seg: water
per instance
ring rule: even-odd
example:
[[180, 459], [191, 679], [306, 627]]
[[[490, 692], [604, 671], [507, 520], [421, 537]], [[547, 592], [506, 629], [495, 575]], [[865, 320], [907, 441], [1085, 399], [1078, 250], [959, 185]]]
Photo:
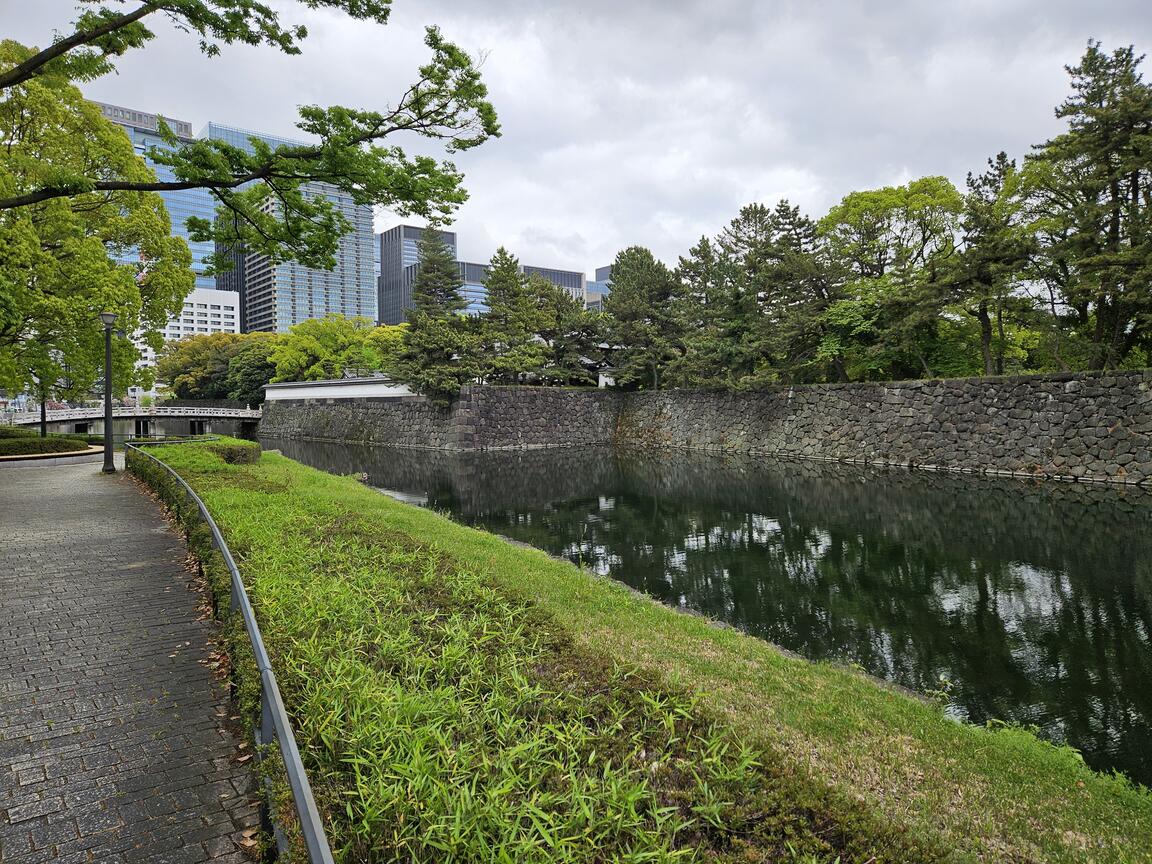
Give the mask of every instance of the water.
[[264, 442], [303, 462], [337, 473], [367, 473], [370, 484], [473, 525], [518, 539], [612, 577], [671, 605], [695, 609], [809, 658], [859, 664], [871, 674], [921, 692], [948, 690], [948, 712], [977, 724], [993, 719], [1035, 726], [1044, 737], [1076, 746], [1094, 768], [1119, 770], [1152, 786], [1152, 495], [1117, 488], [1017, 481], [795, 461], [754, 461], [706, 454], [626, 451], [596, 448], [462, 454], [277, 440]]

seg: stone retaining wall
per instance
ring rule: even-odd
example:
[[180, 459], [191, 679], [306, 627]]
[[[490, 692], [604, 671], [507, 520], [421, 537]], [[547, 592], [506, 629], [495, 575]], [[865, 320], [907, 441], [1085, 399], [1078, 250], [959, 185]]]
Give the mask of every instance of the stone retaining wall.
[[685, 448], [1021, 476], [1046, 476], [1130, 483], [1152, 482], [1152, 370], [1102, 374], [1091, 373], [771, 388], [754, 392], [674, 391], [623, 393], [599, 390], [490, 387], [467, 388], [451, 409], [435, 406], [418, 397], [386, 400], [316, 400], [266, 404], [261, 435], [343, 440], [455, 450], [510, 449], [608, 443]]

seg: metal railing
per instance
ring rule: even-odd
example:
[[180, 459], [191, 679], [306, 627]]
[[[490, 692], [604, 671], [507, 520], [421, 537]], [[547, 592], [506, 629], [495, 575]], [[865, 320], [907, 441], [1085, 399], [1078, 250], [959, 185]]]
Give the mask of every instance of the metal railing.
[[[182, 488], [186, 499], [195, 504], [202, 519], [210, 530], [213, 544], [220, 554], [230, 574], [230, 612], [240, 611], [253, 652], [260, 679], [261, 719], [257, 734], [259, 746], [278, 742], [303, 837], [311, 864], [333, 864], [334, 860], [302, 761], [255, 615], [234, 559], [219, 529], [202, 500], [176, 471], [164, 462], [146, 451], [145, 447], [176, 443], [191, 443], [213, 439], [188, 438], [168, 441], [125, 443], [126, 452], [134, 452], [152, 461], [165, 470]], [[286, 840], [277, 828], [276, 839], [281, 852]]]
[[[128, 417], [171, 417], [257, 419], [261, 417], [261, 409], [249, 409], [209, 407], [202, 408], [171, 406], [130, 407], [120, 406], [113, 408], [113, 416], [121, 418]], [[102, 419], [104, 415], [104, 408], [70, 408], [47, 410], [45, 418], [47, 422], [90, 419]], [[19, 425], [39, 423], [40, 417], [39, 412], [0, 412], [0, 423]]]

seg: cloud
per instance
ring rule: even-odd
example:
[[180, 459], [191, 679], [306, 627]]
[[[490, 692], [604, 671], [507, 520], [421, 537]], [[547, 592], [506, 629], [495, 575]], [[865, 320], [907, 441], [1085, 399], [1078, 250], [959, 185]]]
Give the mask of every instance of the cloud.
[[[209, 120], [279, 134], [293, 133], [296, 105], [314, 103], [379, 108], [400, 94], [424, 58], [423, 27], [434, 23], [465, 49], [484, 58], [483, 72], [502, 122], [504, 137], [456, 157], [471, 195], [456, 223], [462, 256], [481, 261], [503, 244], [529, 263], [587, 270], [610, 261], [621, 247], [641, 243], [672, 264], [701, 234], [716, 234], [743, 204], [787, 197], [817, 217], [848, 192], [941, 173], [958, 182], [1001, 148], [1017, 158], [1060, 129], [1052, 111], [1068, 90], [1063, 65], [1076, 62], [1090, 36], [1114, 46], [1152, 47], [1152, 21], [1141, 0], [1085, 3], [1068, 0], [969, 0], [963, 3], [722, 0], [489, 0], [483, 3], [395, 0], [391, 23], [384, 29], [281, 0], [286, 19], [303, 21], [311, 30], [302, 57], [285, 57], [265, 48], [228, 47], [211, 61], [196, 51], [195, 39], [158, 24], [159, 40], [120, 61], [120, 73], [87, 86], [91, 97], [176, 116], [198, 128]], [[43, 44], [73, 13], [67, 0], [20, 3], [0, 2], [0, 23], [12, 38]]]

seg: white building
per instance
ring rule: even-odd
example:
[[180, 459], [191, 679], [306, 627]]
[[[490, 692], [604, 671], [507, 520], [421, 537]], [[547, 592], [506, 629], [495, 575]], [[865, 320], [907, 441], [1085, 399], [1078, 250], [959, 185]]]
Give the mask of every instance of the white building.
[[[175, 341], [187, 336], [221, 332], [236, 334], [240, 333], [239, 314], [239, 295], [233, 291], [204, 288], [195, 288], [186, 298], [180, 313], [168, 321], [162, 332], [166, 342]], [[138, 340], [136, 344], [141, 353], [136, 367], [154, 367], [156, 359], [155, 352]], [[128, 396], [136, 397], [157, 395], [155, 389], [147, 391], [139, 387], [131, 387]]]

